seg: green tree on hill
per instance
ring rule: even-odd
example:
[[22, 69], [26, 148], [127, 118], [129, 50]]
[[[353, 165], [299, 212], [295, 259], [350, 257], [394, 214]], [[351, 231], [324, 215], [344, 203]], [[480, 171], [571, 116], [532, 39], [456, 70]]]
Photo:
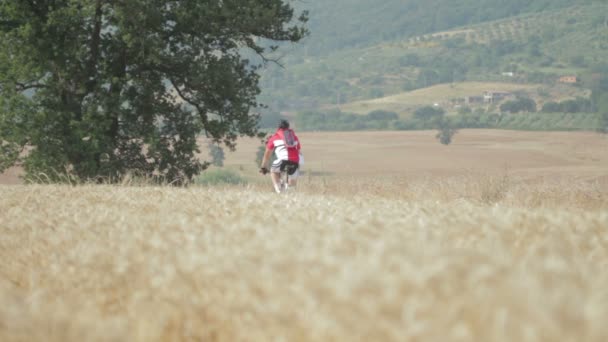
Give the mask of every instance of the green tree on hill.
[[[268, 42], [297, 42], [307, 34], [302, 25], [306, 20], [306, 13], [296, 19], [290, 4], [282, 0], [252, 1], [248, 0], [200, 1], [139, 0], [119, 1], [95, 0], [39, 1], [2, 0], [0, 7], [0, 171], [16, 163], [23, 163], [29, 176], [44, 173], [52, 178], [57, 172], [66, 172], [82, 179], [98, 177], [116, 179], [129, 172], [147, 176], [158, 175], [164, 179], [178, 183], [189, 180], [206, 167], [197, 158], [196, 136], [202, 131], [215, 142], [234, 148], [238, 135], [256, 136], [258, 116], [250, 114], [250, 109], [257, 106], [259, 68], [268, 61], [267, 52], [277, 49]], [[255, 58], [245, 59], [240, 55], [246, 51]]]
[[208, 145], [209, 151], [209, 155], [211, 158], [211, 164], [215, 166], [221, 167], [225, 166], [224, 165], [225, 154], [223, 150], [218, 144], [211, 142], [210, 141]]
[[600, 100], [599, 98], [598, 105], [598, 110], [599, 118], [598, 127], [598, 131], [602, 133], [608, 133], [608, 93], [604, 93]]
[[501, 112], [520, 113], [518, 112], [536, 112], [536, 104], [534, 100], [530, 98], [526, 97], [520, 97], [514, 100], [507, 101], [500, 106]]
[[440, 118], [444, 116], [445, 112], [442, 108], [438, 107], [428, 106], [427, 106], [416, 109], [413, 114], [414, 118], [421, 120], [430, 120]]
[[593, 110], [597, 115], [597, 124], [596, 131], [604, 133], [608, 133], [608, 63], [599, 63], [588, 70], [588, 71], [583, 77], [584, 82], [592, 91], [590, 102]]
[[559, 103], [551, 101], [550, 102], [546, 102], [542, 107], [541, 112], [548, 113], [555, 113], [562, 112], [562, 107]]
[[588, 113], [593, 112], [593, 105], [591, 100], [585, 98], [577, 97], [576, 99], [566, 100], [559, 103], [555, 102], [548, 102], [543, 105], [541, 111], [547, 113], [555, 113], [559, 112], [564, 113], [577, 113], [586, 112]]
[[[598, 124], [597, 131], [604, 133], [608, 133], [608, 73], [601, 75], [596, 83], [593, 87], [592, 100], [597, 110], [598, 116]], [[608, 69], [608, 65], [606, 68]]]
[[382, 110], [375, 110], [373, 111], [368, 113], [367, 116], [370, 120], [381, 120], [385, 121], [396, 120], [399, 118], [398, 114], [394, 112]]

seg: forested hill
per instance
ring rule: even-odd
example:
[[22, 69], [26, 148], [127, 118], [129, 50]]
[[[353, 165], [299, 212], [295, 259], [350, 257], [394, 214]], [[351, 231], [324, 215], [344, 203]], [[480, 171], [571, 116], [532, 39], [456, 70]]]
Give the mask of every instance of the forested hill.
[[[608, 68], [608, 0], [385, 0], [378, 2], [367, 0], [293, 0], [297, 11], [310, 10], [309, 35], [302, 43], [281, 48], [277, 57], [283, 67], [270, 65], [264, 72], [261, 79], [262, 93], [259, 100], [275, 111], [298, 111], [379, 98], [445, 83], [478, 82], [502, 82], [553, 85], [562, 76], [574, 75], [583, 80]], [[543, 101], [558, 101], [563, 98], [548, 96]], [[543, 94], [552, 93], [550, 89], [543, 89]]]
[[307, 0], [303, 1], [294, 1], [294, 6], [299, 10], [310, 10], [309, 28], [312, 34], [303, 45], [309, 55], [323, 55], [339, 49], [368, 46], [382, 42], [405, 39], [414, 36], [446, 30], [462, 26], [492, 21], [528, 13], [539, 12], [582, 4], [605, 3], [605, 0], [427, 0], [383, 0], [378, 2], [369, 0]]

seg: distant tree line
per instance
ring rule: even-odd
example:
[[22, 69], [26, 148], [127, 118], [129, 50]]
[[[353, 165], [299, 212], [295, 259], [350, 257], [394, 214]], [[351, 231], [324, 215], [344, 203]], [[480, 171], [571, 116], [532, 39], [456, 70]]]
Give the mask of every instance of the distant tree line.
[[532, 99], [528, 97], [519, 97], [514, 100], [510, 100], [500, 105], [500, 112], [518, 113], [523, 112], [532, 113], [537, 111], [536, 102]]
[[[431, 130], [436, 129], [443, 133], [443, 141], [449, 141], [447, 137], [451, 137], [457, 129], [474, 128], [533, 130], [547, 131], [552, 130], [598, 130], [605, 131], [608, 125], [608, 110], [592, 112], [574, 112], [566, 111], [536, 112], [532, 105], [536, 106], [533, 100], [528, 98], [505, 102], [506, 106], [501, 106], [504, 110], [496, 112], [479, 109], [473, 111], [466, 107], [460, 110], [458, 115], [447, 115], [441, 107], [427, 106], [416, 109], [411, 116], [403, 117], [394, 112], [378, 110], [365, 115], [342, 112], [338, 110], [323, 111], [308, 111], [296, 113], [295, 123], [299, 131], [347, 131], [370, 130]], [[604, 101], [604, 108], [608, 109], [608, 96], [604, 96], [601, 101]], [[526, 113], [522, 113], [521, 108], [513, 109], [517, 104], [527, 108]], [[567, 109], [570, 102], [564, 101]], [[583, 104], [587, 102], [578, 100]]]
[[539, 111], [536, 102], [522, 93], [515, 99], [503, 102], [499, 107], [499, 111], [486, 111], [480, 108], [473, 110], [467, 106], [459, 108], [458, 115], [446, 115], [444, 109], [436, 106], [424, 106], [417, 109], [409, 116], [401, 116], [394, 112], [382, 110], [375, 110], [365, 115], [342, 112], [338, 110], [320, 111], [307, 111], [296, 113], [295, 122], [299, 130], [343, 131], [366, 130], [410, 130], [478, 128], [516, 129], [527, 130], [596, 130], [608, 134], [608, 63], [590, 70], [592, 76], [588, 82], [589, 86], [592, 90], [590, 98], [579, 97], [558, 102], [552, 101], [545, 103]]
[[559, 102], [546, 102], [542, 107], [542, 112], [549, 113], [579, 113], [584, 112], [589, 113], [597, 111], [592, 100], [579, 97], [575, 99], [567, 100]]
[[373, 111], [365, 115], [342, 112], [338, 110], [331, 110], [326, 112], [318, 111], [308, 111], [296, 113], [295, 122], [299, 130], [341, 131], [366, 130], [381, 130], [396, 129], [396, 124], [400, 121], [397, 113], [381, 110]]

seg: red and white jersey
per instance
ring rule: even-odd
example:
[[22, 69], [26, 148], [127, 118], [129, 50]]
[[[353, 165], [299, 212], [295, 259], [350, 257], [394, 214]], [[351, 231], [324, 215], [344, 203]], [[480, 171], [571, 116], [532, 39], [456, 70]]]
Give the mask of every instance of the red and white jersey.
[[299, 153], [301, 146], [298, 138], [295, 133], [292, 129], [280, 129], [272, 136], [271, 136], [266, 145], [267, 149], [274, 149], [276, 156], [278, 160], [287, 160], [299, 163]]

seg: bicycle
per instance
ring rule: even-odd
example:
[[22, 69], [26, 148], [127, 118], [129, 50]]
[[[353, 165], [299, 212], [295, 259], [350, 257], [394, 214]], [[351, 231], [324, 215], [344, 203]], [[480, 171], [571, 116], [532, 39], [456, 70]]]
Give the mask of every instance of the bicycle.
[[[291, 161], [283, 160], [279, 168], [280, 171], [279, 176], [278, 188], [275, 187], [275, 191], [278, 193], [283, 193], [289, 191], [290, 187], [289, 185], [290, 177], [297, 171], [299, 167], [298, 163]], [[267, 168], [263, 168], [259, 170], [264, 175], [270, 172]]]

